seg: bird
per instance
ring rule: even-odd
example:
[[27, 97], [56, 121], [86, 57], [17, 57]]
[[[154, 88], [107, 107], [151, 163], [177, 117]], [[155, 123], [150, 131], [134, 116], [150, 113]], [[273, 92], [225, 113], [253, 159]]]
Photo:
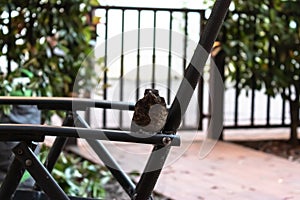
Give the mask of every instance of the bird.
[[168, 112], [166, 105], [165, 99], [163, 97], [159, 96], [159, 91], [156, 89], [145, 89], [144, 96], [143, 98], [139, 99], [136, 103], [134, 108], [134, 112], [131, 123], [131, 132], [142, 133], [155, 134], [160, 132], [164, 126], [167, 118]]

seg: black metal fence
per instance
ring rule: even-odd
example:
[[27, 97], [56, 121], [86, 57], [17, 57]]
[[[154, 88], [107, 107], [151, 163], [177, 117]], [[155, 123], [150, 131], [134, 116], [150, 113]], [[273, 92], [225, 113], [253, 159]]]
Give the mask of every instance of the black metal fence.
[[[129, 99], [135, 101], [143, 95], [141, 90], [146, 86], [142, 84], [141, 74], [139, 70], [143, 63], [143, 59], [147, 59], [151, 58], [149, 68], [151, 68], [149, 76], [151, 84], [149, 84], [145, 87], [160, 87], [154, 83], [157, 82], [157, 74], [159, 69], [155, 69], [159, 55], [156, 42], [157, 38], [156, 31], [160, 28], [166, 29], [170, 32], [169, 39], [169, 49], [166, 55], [166, 65], [170, 71], [176, 66], [179, 77], [173, 77], [169, 70], [165, 79], [166, 88], [163, 87], [162, 96], [165, 96], [168, 103], [173, 100], [172, 89], [176, 90], [176, 78], [181, 79], [188, 61], [188, 38], [192, 37], [196, 42], [206, 21], [206, 15], [205, 10], [181, 9], [155, 8], [100, 6], [95, 9], [95, 14], [101, 17], [101, 22], [98, 32], [99, 41], [105, 42], [105, 52], [112, 50], [107, 41], [115, 34], [121, 34], [122, 36], [119, 44], [121, 51], [119, 60], [119, 64], [114, 66], [119, 72], [117, 77], [112, 77], [109, 71], [104, 72], [104, 76], [103, 80], [105, 85], [109, 85], [114, 82], [114, 78], [119, 80], [118, 96], [119, 100], [125, 100], [124, 95], [128, 90], [126, 92], [126, 80], [121, 77], [125, 77], [126, 57], [123, 50], [127, 39], [123, 37], [125, 31], [131, 28], [138, 30], [135, 56], [130, 58], [136, 60], [135, 87], [134, 98]], [[245, 91], [239, 91], [238, 87], [239, 81], [237, 76], [236, 84], [225, 82], [226, 89], [224, 96], [224, 128], [252, 128], [275, 127], [284, 127], [289, 126], [290, 120], [288, 115], [289, 111], [286, 101], [278, 97], [274, 99], [260, 91], [252, 90], [249, 96], [245, 95]], [[196, 95], [194, 96], [186, 116], [182, 124], [182, 129], [202, 129], [206, 127], [209, 116], [209, 93], [208, 88], [209, 70], [206, 70], [200, 81]], [[153, 47], [147, 58], [142, 56], [140, 42], [142, 35], [140, 35], [140, 30], [146, 27], [153, 28], [152, 38], [147, 38], [153, 42]], [[182, 46], [182, 51], [180, 67], [174, 65], [178, 64], [171, 53], [173, 47], [180, 43]], [[115, 120], [119, 127], [124, 128], [129, 124], [128, 117], [124, 117], [124, 113], [119, 113]], [[172, 31], [178, 31], [185, 36], [183, 41], [172, 41]], [[102, 118], [103, 127], [109, 126], [109, 118], [110, 114], [105, 111]], [[103, 99], [109, 99], [110, 93], [112, 89], [109, 87], [103, 89]], [[109, 30], [116, 28], [113, 26], [120, 26], [116, 32]], [[161, 26], [162, 21], [164, 20], [165, 26]], [[107, 54], [105, 54], [105, 62], [107, 59]], [[109, 64], [106, 61], [105, 67]], [[130, 28], [125, 28], [130, 25]]]
[[[231, 100], [230, 104], [234, 105], [230, 114], [225, 112], [225, 116], [229, 114], [230, 122], [225, 124], [225, 128], [267, 128], [286, 127], [290, 126], [290, 111], [289, 102], [278, 93], [274, 98], [264, 92], [268, 89], [262, 86], [261, 90], [251, 89], [249, 92], [244, 89], [240, 89], [239, 85], [242, 84], [241, 72], [239, 67], [235, 69], [236, 75], [234, 83], [225, 83], [232, 87], [231, 92], [226, 90], [225, 95]], [[257, 13], [253, 12], [244, 13], [233, 11], [233, 16], [236, 20], [237, 25], [242, 28], [238, 30], [245, 29], [243, 24], [246, 18], [247, 23], [257, 23]], [[269, 35], [268, 50], [264, 60], [268, 61], [266, 64], [270, 70], [274, 70], [274, 66], [278, 67], [280, 64], [274, 58], [274, 54], [272, 49], [276, 48], [272, 39]], [[296, 16], [289, 14], [277, 13], [280, 15], [286, 15], [281, 17], [286, 20], [296, 17], [300, 17], [295, 12]], [[251, 82], [254, 89], [256, 87], [257, 75], [253, 74]], [[241, 55], [242, 48], [239, 43], [237, 46], [237, 50]], [[240, 31], [237, 31], [236, 37], [238, 41], [241, 38]], [[244, 67], [247, 68], [248, 63], [244, 62]], [[241, 112], [241, 110], [245, 110], [248, 112]], [[256, 58], [253, 55], [253, 62]], [[254, 39], [259, 37], [257, 34]], [[294, 24], [299, 28], [299, 25]], [[225, 106], [226, 104], [226, 97], [225, 99]], [[299, 125], [300, 127], [300, 120]]]
[[[103, 72], [103, 85], [108, 85], [111, 87], [104, 87], [103, 94], [98, 98], [126, 101], [135, 101], [142, 97], [144, 88], [159, 88], [161, 96], [165, 96], [167, 104], [172, 102], [180, 82], [183, 76], [185, 68], [193, 52], [188, 49], [196, 47], [197, 42], [194, 46], [190, 44], [188, 37], [192, 36], [194, 40], [198, 41], [204, 24], [206, 20], [204, 10], [183, 9], [120, 7], [98, 6], [93, 13], [101, 18], [101, 22], [98, 26], [97, 31], [98, 38], [97, 39], [99, 45], [104, 44], [105, 51], [104, 58], [104, 64], [108, 69]], [[202, 106], [198, 106], [199, 102], [202, 104], [203, 98], [203, 90], [199, 90], [200, 92], [194, 96], [188, 112], [188, 116], [183, 120], [182, 128], [187, 129], [196, 129], [199, 125], [198, 121], [202, 122], [205, 115], [203, 115]], [[116, 128], [127, 128], [130, 124], [130, 115], [121, 111], [120, 113], [107, 113], [111, 111], [104, 111], [101, 118], [103, 127], [107, 127], [116, 126]], [[158, 43], [160, 39], [162, 29], [168, 32], [167, 40], [168, 46], [166, 49], [161, 49]], [[120, 54], [117, 64], [109, 61], [116, 58], [109, 58], [109, 52], [117, 49]], [[126, 31], [131, 31], [136, 29], [136, 41], [126, 41]], [[135, 43], [136, 47], [132, 52], [125, 52], [125, 47], [128, 42]], [[152, 44], [152, 48], [144, 48], [142, 40], [148, 40]], [[109, 40], [117, 35], [120, 35], [119, 45]], [[151, 28], [152, 34], [145, 36], [143, 30]], [[179, 41], [175, 41], [178, 37], [173, 32], [182, 36]], [[173, 55], [175, 47], [177, 50], [177, 55]], [[128, 92], [134, 94], [128, 99]], [[128, 70], [128, 65], [133, 65], [133, 68]], [[180, 55], [178, 55], [178, 47], [180, 50]], [[203, 87], [203, 80], [200, 86]], [[113, 93], [118, 93], [113, 97]], [[145, 72], [148, 72], [145, 77]]]
[[[152, 8], [133, 7], [99, 6], [94, 9], [93, 14], [101, 18], [101, 22], [97, 27], [97, 44], [103, 44], [104, 52], [103, 63], [109, 69], [103, 71], [103, 93], [98, 98], [107, 100], [135, 101], [143, 96], [143, 90], [150, 87], [151, 88], [155, 87], [160, 89], [160, 94], [165, 97], [167, 103], [172, 102], [176, 91], [183, 76], [185, 67], [188, 63], [192, 53], [188, 49], [193, 49], [193, 45], [188, 42], [190, 37], [194, 42], [198, 40], [206, 21], [206, 10], [186, 9]], [[263, 92], [252, 90], [249, 96], [245, 95], [244, 91], [239, 91], [237, 86], [239, 82], [237, 75], [236, 85], [225, 81], [226, 90], [224, 96], [224, 128], [251, 128], [274, 127], [285, 127], [290, 125], [289, 109], [287, 102], [280, 97], [272, 98], [263, 94]], [[205, 129], [209, 116], [209, 90], [208, 92], [209, 66], [200, 80], [197, 91], [192, 99], [185, 118], [182, 124], [182, 129]], [[104, 110], [92, 115], [91, 119], [95, 126], [102, 127], [128, 128], [130, 125], [130, 114], [120, 111], [114, 111]], [[168, 48], [163, 50], [159, 49], [159, 29], [163, 29], [169, 32], [168, 38], [164, 38], [168, 43]], [[136, 41], [128, 41], [125, 33], [132, 30], [136, 30]], [[125, 52], [126, 46], [130, 42], [134, 42], [136, 46], [136, 50], [129, 52]], [[141, 30], [147, 28], [151, 28], [152, 32], [151, 37], [145, 38]], [[142, 49], [142, 42], [146, 40], [151, 42], [153, 47], [146, 49]], [[119, 58], [109, 58], [110, 52], [119, 51]], [[119, 34], [118, 43], [111, 44], [109, 39]], [[174, 31], [184, 36], [179, 41], [175, 40]], [[172, 53], [174, 48], [181, 49], [181, 55], [175, 55]], [[6, 54], [4, 52], [1, 57], [0, 61], [4, 63]], [[8, 62], [7, 71], [11, 70], [10, 62]], [[147, 74], [143, 69], [148, 68]], [[112, 59], [114, 62], [107, 62]]]

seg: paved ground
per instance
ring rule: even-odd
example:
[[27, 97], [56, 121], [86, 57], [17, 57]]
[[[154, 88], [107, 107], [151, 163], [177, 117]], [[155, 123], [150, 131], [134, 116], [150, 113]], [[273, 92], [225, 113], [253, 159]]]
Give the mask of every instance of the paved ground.
[[[172, 152], [155, 188], [157, 192], [176, 200], [188, 199], [189, 200], [206, 199], [210, 200], [231, 199], [236, 199], [240, 200], [247, 199], [279, 200], [296, 199], [300, 199], [300, 164], [291, 162], [287, 160], [237, 145], [226, 142], [218, 142], [210, 154], [203, 159], [199, 159], [199, 152], [202, 142], [198, 136], [192, 144], [188, 140], [184, 140], [183, 145], [179, 148], [174, 147], [174, 152]], [[126, 171], [142, 171], [147, 158], [148, 153], [152, 147], [148, 145], [137, 145], [121, 143], [107, 143], [107, 147]], [[85, 157], [101, 164], [101, 162], [84, 140], [79, 140], [79, 148], [74, 149]]]
[[165, 169], [157, 186], [157, 189], [167, 196], [171, 196], [175, 199], [254, 199], [262, 199], [266, 200], [285, 199], [300, 199], [300, 183], [299, 164], [293, 163], [280, 158], [228, 143], [219, 142], [209, 156], [202, 160], [197, 159], [197, 152], [199, 143], [194, 143], [189, 149], [184, 156], [171, 166]]

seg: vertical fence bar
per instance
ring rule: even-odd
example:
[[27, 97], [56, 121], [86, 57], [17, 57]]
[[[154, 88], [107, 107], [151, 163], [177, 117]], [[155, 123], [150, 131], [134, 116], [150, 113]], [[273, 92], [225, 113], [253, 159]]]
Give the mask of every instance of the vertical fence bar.
[[[124, 89], [124, 56], [124, 35], [125, 17], [125, 11], [126, 10], [122, 9], [122, 17], [121, 38], [121, 49], [120, 72], [120, 82], [119, 89], [120, 95], [119, 97], [120, 101], [123, 101]], [[122, 128], [123, 122], [123, 112], [121, 111], [119, 111], [119, 127]]]
[[173, 24], [172, 26], [173, 20], [173, 12], [171, 11], [168, 13], [170, 14], [169, 31], [169, 47], [168, 52], [169, 50], [168, 55], [168, 74], [167, 87], [168, 85], [167, 90], [167, 104], [169, 105], [171, 101], [171, 82], [172, 84], [171, 77], [172, 60], [172, 34]]
[[252, 77], [252, 88], [251, 92], [252, 90], [251, 99], [251, 113], [250, 120], [251, 126], [254, 126], [254, 118], [255, 110], [254, 112], [255, 108], [255, 87], [256, 83], [255, 79], [256, 79], [254, 75]]
[[[203, 103], [204, 87], [204, 83], [203, 76], [200, 76], [198, 86], [198, 100], [197, 98], [199, 109], [199, 113], [198, 130], [203, 130], [203, 122], [204, 118]], [[202, 12], [200, 14], [200, 27], [199, 34], [201, 38], [201, 36], [204, 28], [204, 24], [205, 14], [206, 13]]]
[[158, 11], [154, 10], [154, 15], [153, 30], [153, 45], [152, 60], [152, 87], [154, 90], [155, 86], [155, 72], [156, 56], [156, 22], [157, 12]]
[[183, 50], [183, 61], [182, 65], [183, 69], [183, 74], [185, 73], [186, 65], [187, 61], [186, 63], [187, 55], [187, 45], [188, 29], [188, 14], [186, 10], [184, 13], [184, 39], [183, 43], [184, 41]]
[[[109, 8], [105, 8], [105, 16], [106, 20], [105, 29], [105, 50], [104, 61], [104, 65], [107, 69], [107, 58], [108, 46], [107, 42], [108, 38], [108, 22], [109, 22], [108, 18], [108, 14]], [[104, 100], [108, 99], [107, 98], [107, 87], [106, 89], [108, 79], [107, 74], [107, 70], [104, 70], [103, 81], [104, 82], [103, 95]], [[102, 124], [103, 122], [103, 128], [106, 128], [107, 114], [106, 109], [103, 109], [103, 119]]]
[[[273, 46], [272, 42], [272, 38], [269, 38], [268, 55], [268, 62], [269, 60], [268, 64], [269, 72], [268, 72], [270, 76], [272, 76], [271, 73], [273, 66], [274, 62], [273, 64], [272, 44]], [[270, 126], [270, 106], [271, 102], [270, 98], [271, 98], [269, 94], [267, 96], [267, 102], [266, 125], [269, 126]], [[270, 1], [272, 0], [268, 1], [269, 7], [272, 8], [274, 7], [274, 5], [272, 1]], [[271, 18], [271, 12], [269, 9], [269, 15]]]
[[267, 113], [266, 118], [266, 125], [267, 127], [270, 126], [270, 106], [271, 102], [269, 101], [271, 101], [270, 97], [271, 99], [270, 95], [267, 95], [267, 106], [266, 115]]
[[[95, 27], [95, 32], [92, 33], [91, 41], [92, 40], [94, 40], [96, 44], [97, 38], [97, 25], [94, 25], [93, 22], [93, 18], [95, 15], [95, 9], [91, 9], [93, 10], [89, 12], [89, 20], [90, 18], [89, 22], [91, 26], [93, 26], [94, 29]], [[86, 108], [86, 110], [84, 114], [84, 116], [85, 120], [89, 123], [91, 123], [91, 108]], [[92, 60], [88, 61], [90, 65], [91, 65], [94, 70], [95, 70], [95, 61], [94, 59], [90, 59]], [[86, 99], [87, 98], [91, 98], [91, 89], [88, 89], [88, 90], [87, 94], [84, 95]], [[73, 141], [76, 141], [75, 137]], [[96, 47], [95, 45], [94, 48]]]
[[[271, 75], [272, 77], [271, 72], [273, 63], [272, 54], [272, 41], [273, 40], [269, 39], [268, 56], [268, 66], [270, 70], [268, 73], [270, 77]], [[271, 98], [269, 94], [267, 96], [267, 102], [266, 119], [266, 125], [267, 127], [270, 126], [270, 112]]]
[[138, 39], [137, 48], [137, 64], [136, 81], [136, 100], [137, 102], [139, 98], [140, 88], [139, 90], [140, 84], [140, 36], [141, 20], [141, 10], [138, 10], [138, 36], [137, 41]]
[[203, 86], [204, 82], [202, 77], [201, 76], [198, 84], [198, 101], [199, 111], [199, 115], [198, 130], [203, 130], [203, 122], [204, 118], [203, 107], [203, 92], [204, 88]]
[[238, 102], [239, 96], [239, 88], [238, 86], [240, 77], [239, 73], [240, 74], [239, 68], [237, 68], [236, 71], [236, 78], [235, 93], [235, 100], [234, 115], [234, 126], [237, 127], [238, 125], [238, 112], [239, 100]]
[[[239, 90], [240, 74], [239, 67], [237, 67], [236, 70], [236, 76], [235, 93], [235, 100], [234, 117], [234, 126], [237, 127], [238, 125], [238, 112], [239, 100], [238, 102], [239, 96]], [[240, 25], [240, 18], [239, 16], [237, 23], [238, 23], [238, 28]], [[238, 29], [238, 39], [239, 41], [240, 33], [240, 29]], [[238, 52], [240, 52], [240, 49], [238, 44]], [[236, 55], [239, 56], [241, 55]]]
[[[255, 96], [256, 80], [256, 75], [254, 74], [252, 74], [251, 81], [252, 88], [251, 92], [252, 90], [251, 97], [251, 107], [250, 122], [251, 126], [254, 126], [254, 122], [255, 108]], [[252, 61], [254, 64], [255, 65], [256, 65], [255, 56], [253, 56]], [[256, 20], [256, 16], [254, 16], [253, 22], [251, 22], [255, 24], [257, 19]], [[255, 42], [257, 37], [257, 36], [255, 34], [254, 39]], [[257, 49], [254, 45], [254, 44], [253, 42], [254, 49], [257, 50]], [[256, 28], [254, 28], [254, 32], [256, 33]]]
[[[282, 95], [282, 110], [281, 123], [284, 127], [285, 123], [285, 118], [286, 104], [285, 106], [286, 102], [286, 101], [284, 97]], [[285, 94], [285, 89], [284, 92]]]
[[[183, 48], [183, 59], [182, 64], [183, 74], [185, 77], [186, 69], [185, 71], [187, 62], [186, 60], [187, 58], [187, 45], [188, 29], [188, 15], [187, 11], [184, 11], [184, 38], [183, 45], [184, 43]], [[182, 126], [185, 127], [186, 125], [186, 123], [185, 116], [182, 120]]]
[[[219, 91], [220, 84], [219, 86], [216, 81], [216, 77], [218, 74], [220, 75], [222, 80], [222, 84], [224, 84], [225, 78], [225, 58], [226, 56], [224, 50], [221, 49], [221, 43], [220, 45], [216, 45], [213, 49], [211, 55], [212, 61], [214, 61], [214, 64], [210, 63], [210, 82], [209, 89], [211, 97], [211, 109], [210, 113], [211, 113], [210, 119], [215, 119], [211, 121], [210, 122], [210, 126], [208, 129], [208, 134], [207, 132], [208, 138], [209, 138], [217, 140], [223, 140], [223, 136], [224, 112], [224, 88], [223, 88], [221, 93], [221, 91]], [[214, 125], [214, 121], [216, 121], [222, 125], [221, 135], [218, 134], [219, 130], [216, 125], [215, 127]], [[215, 63], [216, 67], [215, 69], [214, 65]]]

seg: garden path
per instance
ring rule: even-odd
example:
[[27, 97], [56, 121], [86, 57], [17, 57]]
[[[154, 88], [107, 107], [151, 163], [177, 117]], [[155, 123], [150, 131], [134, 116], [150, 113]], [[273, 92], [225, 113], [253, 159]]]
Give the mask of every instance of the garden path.
[[[200, 160], [199, 152], [202, 141], [200, 137], [191, 142], [184, 139], [182, 147], [173, 147], [179, 149], [177, 153], [171, 153], [166, 166], [163, 170], [156, 186], [155, 191], [175, 200], [183, 199], [196, 200], [202, 199], [215, 200], [227, 199], [250, 200], [256, 199], [275, 200], [300, 199], [300, 174], [299, 172], [300, 164], [281, 158], [238, 145], [227, 142], [218, 142], [209, 155]], [[121, 165], [127, 172], [137, 171], [141, 172], [151, 149], [150, 145], [118, 143], [105, 142], [105, 144]], [[79, 146], [71, 149], [84, 157], [100, 164], [103, 164], [84, 140], [78, 140]]]

